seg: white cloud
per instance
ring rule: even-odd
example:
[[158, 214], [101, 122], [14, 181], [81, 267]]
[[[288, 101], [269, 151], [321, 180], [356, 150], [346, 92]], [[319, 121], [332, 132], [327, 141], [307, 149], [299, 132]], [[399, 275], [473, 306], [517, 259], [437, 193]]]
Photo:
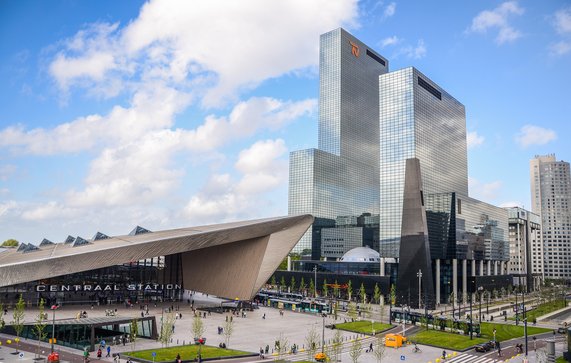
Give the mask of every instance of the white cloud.
[[1, 181], [5, 181], [7, 180], [13, 175], [16, 170], [16, 166], [11, 164], [3, 164], [5, 165], [0, 165], [0, 179]]
[[48, 202], [48, 203], [29, 208], [24, 210], [21, 215], [23, 219], [33, 221], [52, 220], [73, 218], [78, 216], [79, 211], [75, 209], [67, 207], [59, 202], [53, 201]]
[[468, 132], [467, 135], [467, 145], [468, 149], [474, 148], [484, 143], [485, 138], [477, 133], [478, 132], [474, 131], [472, 132]]
[[396, 10], [396, 3], [394, 2], [392, 2], [386, 6], [383, 13], [383, 17], [386, 18], [391, 17], [395, 14]]
[[550, 54], [556, 56], [560, 56], [568, 53], [571, 52], [571, 41], [560, 41], [558, 42], [550, 45], [549, 48]]
[[516, 29], [508, 23], [508, 18], [513, 15], [521, 15], [524, 13], [524, 9], [518, 5], [517, 1], [507, 1], [492, 10], [485, 10], [479, 13], [472, 21], [469, 31], [479, 33], [485, 33], [490, 29], [498, 29], [498, 34], [495, 40], [499, 45], [509, 42], [513, 42], [522, 36], [521, 32]]
[[[80, 32], [67, 41], [50, 66], [50, 73], [62, 89], [88, 81], [86, 87], [106, 85], [110, 79], [122, 76], [125, 82], [154, 79], [186, 86], [193, 81], [194, 91], [201, 92], [203, 105], [214, 106], [234, 97], [240, 89], [254, 87], [264, 80], [316, 65], [318, 57], [318, 47], [315, 40], [322, 33], [341, 26], [355, 26], [358, 13], [357, 0], [347, 0], [332, 2], [325, 0], [310, 1], [296, 0], [284, 2], [268, 2], [261, 0], [248, 0], [237, 2], [218, 0], [177, 1], [169, 0], [152, 0], [143, 6], [137, 19], [122, 28], [115, 24], [98, 24]], [[111, 94], [124, 86], [114, 85]], [[295, 26], [291, 26], [291, 20], [295, 18]]]
[[501, 181], [495, 181], [487, 183], [483, 183], [474, 178], [470, 177], [468, 179], [470, 196], [476, 199], [491, 203], [499, 197], [502, 186], [503, 186]]
[[14, 209], [17, 205], [18, 204], [14, 201], [6, 201], [4, 202], [0, 202], [0, 217], [1, 217], [7, 214], [10, 210]]
[[240, 152], [238, 160], [235, 165], [236, 169], [243, 174], [240, 180], [233, 180], [229, 174], [223, 174], [213, 175], [200, 192], [191, 197], [185, 208], [183, 213], [185, 217], [190, 219], [196, 223], [208, 223], [224, 221], [248, 217], [248, 218], [268, 216], [271, 205], [268, 201], [259, 198], [260, 194], [274, 190], [287, 182], [288, 163], [284, 158], [287, 153], [283, 139], [256, 142], [251, 147]]
[[520, 146], [525, 148], [534, 145], [544, 145], [556, 139], [557, 135], [555, 131], [537, 126], [531, 125], [524, 125], [520, 130], [520, 131], [516, 136], [516, 141]]
[[393, 45], [397, 44], [400, 40], [395, 34], [394, 36], [385, 38], [386, 39], [381, 40], [381, 47], [385, 48], [384, 47]]
[[395, 57], [400, 55], [402, 54], [406, 56], [408, 58], [415, 59], [419, 59], [423, 58], [426, 54], [427, 53], [427, 49], [423, 39], [419, 39], [416, 46], [407, 46], [400, 48], [395, 56]]
[[562, 34], [571, 33], [571, 6], [570, 8], [562, 9], [556, 12], [555, 15], [554, 25], [558, 33]]

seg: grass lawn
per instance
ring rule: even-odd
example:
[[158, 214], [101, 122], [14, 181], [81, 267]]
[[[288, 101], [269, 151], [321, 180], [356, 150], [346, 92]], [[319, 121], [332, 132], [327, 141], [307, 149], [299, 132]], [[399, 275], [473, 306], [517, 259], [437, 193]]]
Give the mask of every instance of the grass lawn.
[[[494, 323], [482, 322], [481, 327], [482, 336], [488, 340], [493, 340], [493, 329], [496, 328], [496, 340], [501, 341], [507, 340], [518, 337], [524, 337], [524, 329], [523, 325], [516, 326], [512, 325], [498, 324]], [[542, 328], [530, 326], [528, 324], [527, 332], [528, 330], [528, 335], [532, 335], [547, 332], [551, 332], [551, 329]]]
[[566, 361], [562, 356], [557, 358], [556, 357], [555, 363], [567, 363], [567, 359]]
[[[152, 352], [156, 352], [155, 362], [173, 362], [179, 353], [183, 361], [184, 360], [189, 360], [193, 359], [197, 356], [199, 345], [185, 345], [183, 346], [177, 346], [166, 348], [160, 348], [126, 353], [127, 355], [152, 361], [153, 359]], [[231, 356], [244, 356], [252, 353], [242, 351], [227, 349], [223, 349], [218, 347], [203, 345], [201, 351], [202, 358], [209, 358]]]
[[366, 321], [362, 320], [364, 321], [359, 321], [335, 324], [336, 329], [360, 333], [368, 334], [372, 335], [373, 328], [376, 334], [377, 333], [384, 331], [393, 327], [393, 325], [386, 324], [378, 322], [371, 323], [370, 321]]
[[[538, 305], [537, 307], [530, 311], [526, 312], [526, 315], [528, 319], [528, 322], [530, 322], [537, 318], [541, 316], [566, 307], [565, 301], [560, 299], [561, 300], [556, 300]], [[520, 315], [519, 314], [521, 320], [521, 313]]]
[[418, 333], [410, 337], [411, 341], [422, 344], [426, 344], [455, 350], [463, 350], [477, 344], [481, 344], [489, 340], [484, 338], [479, 338], [475, 336], [470, 341], [469, 335], [464, 335], [434, 330], [423, 330]]

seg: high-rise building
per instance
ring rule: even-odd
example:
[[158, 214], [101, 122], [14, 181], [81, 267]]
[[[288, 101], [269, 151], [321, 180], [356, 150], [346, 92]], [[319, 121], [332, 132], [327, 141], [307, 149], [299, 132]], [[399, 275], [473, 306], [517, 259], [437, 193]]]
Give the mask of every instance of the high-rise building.
[[378, 82], [378, 75], [388, 72], [388, 61], [370, 48], [341, 28], [323, 34], [320, 38], [320, 80], [319, 103], [318, 149], [302, 150], [291, 152], [290, 159], [289, 197], [288, 214], [312, 213], [316, 218], [313, 228], [305, 234], [296, 247], [296, 251], [312, 250], [312, 257], [317, 260], [321, 254], [321, 227], [333, 227], [338, 216], [358, 216], [367, 213], [378, 216], [379, 194], [379, 132], [378, 119], [379, 115]]
[[398, 257], [402, 218], [405, 161], [409, 158], [419, 158], [424, 194], [452, 192], [468, 196], [466, 124], [464, 106], [431, 80], [416, 69], [411, 67], [379, 76], [380, 128], [380, 219], [382, 226], [380, 234], [381, 257]]
[[[341, 28], [320, 36], [319, 148], [292, 152], [290, 158], [289, 214], [310, 213], [315, 217], [314, 224], [297, 246], [297, 251], [310, 250], [312, 259], [337, 258], [353, 247], [368, 245], [379, 250], [381, 258], [380, 275], [390, 276], [398, 291], [397, 301], [409, 305], [413, 302], [408, 295], [424, 294], [424, 304], [431, 306], [447, 301], [453, 292], [457, 300], [464, 300], [476, 288], [494, 289], [511, 283], [511, 278], [505, 275], [509, 255], [507, 210], [468, 197], [466, 122], [464, 106], [421, 72], [411, 67], [389, 73], [387, 60]], [[418, 284], [417, 273], [423, 279]], [[405, 179], [409, 186], [405, 191]]]
[[520, 286], [526, 291], [535, 291], [543, 282], [543, 262], [544, 258], [541, 234], [541, 220], [540, 216], [536, 214], [519, 207], [507, 208], [509, 219], [509, 236], [510, 260], [508, 264], [508, 271], [513, 277], [513, 286]]
[[532, 211], [541, 216], [544, 258], [544, 268], [545, 278], [571, 280], [571, 187], [570, 164], [564, 161], [557, 161], [554, 154], [542, 156], [537, 156], [530, 161], [530, 179], [532, 202]]

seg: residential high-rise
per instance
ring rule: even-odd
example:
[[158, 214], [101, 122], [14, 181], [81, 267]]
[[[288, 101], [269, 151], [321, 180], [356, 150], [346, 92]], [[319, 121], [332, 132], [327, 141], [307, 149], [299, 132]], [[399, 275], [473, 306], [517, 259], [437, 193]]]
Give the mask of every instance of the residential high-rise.
[[535, 291], [543, 282], [544, 271], [543, 262], [544, 258], [541, 231], [541, 219], [539, 215], [518, 207], [507, 208], [509, 219], [509, 230], [510, 260], [508, 264], [508, 271], [513, 277], [513, 286], [520, 286], [526, 291]]
[[554, 154], [542, 156], [537, 156], [530, 161], [530, 179], [532, 202], [532, 211], [540, 215], [541, 217], [544, 257], [544, 268], [545, 278], [571, 280], [571, 187], [570, 164], [564, 161], [557, 161]]

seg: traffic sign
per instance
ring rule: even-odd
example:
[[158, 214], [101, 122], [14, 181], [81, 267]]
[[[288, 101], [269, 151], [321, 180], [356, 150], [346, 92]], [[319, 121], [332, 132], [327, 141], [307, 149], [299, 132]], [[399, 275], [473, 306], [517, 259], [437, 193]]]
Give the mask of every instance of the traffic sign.
[[22, 359], [24, 358], [24, 353], [22, 352], [19, 353], [19, 358]]
[[154, 350], [152, 353], [153, 358], [154, 356], [155, 358], [157, 354]]
[[405, 355], [401, 355], [400, 358], [401, 361], [404, 361], [406, 359]]

